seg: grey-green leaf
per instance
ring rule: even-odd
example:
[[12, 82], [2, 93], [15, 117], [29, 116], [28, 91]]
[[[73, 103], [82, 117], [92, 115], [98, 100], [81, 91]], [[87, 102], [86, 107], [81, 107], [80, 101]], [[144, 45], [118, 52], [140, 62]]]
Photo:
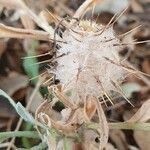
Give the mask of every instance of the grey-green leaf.
[[[37, 41], [33, 41], [31, 47], [28, 52], [27, 57], [31, 57], [30, 58], [25, 58], [23, 62], [23, 64], [25, 71], [30, 78], [33, 78], [39, 75], [39, 65], [35, 63], [39, 62], [38, 61], [36, 57], [32, 57], [32, 56], [36, 55], [35, 50], [38, 44]], [[37, 80], [35, 79], [31, 81], [34, 81], [32, 82], [36, 83]]]
[[35, 124], [35, 120], [31, 114], [24, 108], [20, 102], [18, 102], [16, 106], [16, 110], [19, 115], [26, 121], [32, 123], [30, 124]]

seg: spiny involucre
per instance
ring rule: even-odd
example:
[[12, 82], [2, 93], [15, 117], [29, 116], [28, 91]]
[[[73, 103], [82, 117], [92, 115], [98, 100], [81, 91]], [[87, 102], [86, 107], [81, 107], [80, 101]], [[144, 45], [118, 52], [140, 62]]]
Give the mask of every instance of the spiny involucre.
[[88, 95], [92, 96], [97, 97], [106, 92], [113, 90], [117, 90], [113, 83], [117, 83], [125, 77], [126, 71], [120, 66], [116, 64], [120, 64], [119, 51], [122, 46], [114, 46], [120, 44], [121, 44], [119, 39], [115, 35], [114, 31], [112, 27], [106, 28], [102, 25], [99, 25], [94, 22], [91, 22], [87, 20], [83, 20], [78, 23], [80, 24], [73, 25], [71, 29], [67, 29], [63, 34], [63, 40], [67, 43], [62, 43], [57, 55], [66, 54], [58, 59], [58, 64], [57, 68], [55, 72], [56, 76], [60, 81], [63, 91], [68, 91], [73, 90], [78, 98], [83, 99]]

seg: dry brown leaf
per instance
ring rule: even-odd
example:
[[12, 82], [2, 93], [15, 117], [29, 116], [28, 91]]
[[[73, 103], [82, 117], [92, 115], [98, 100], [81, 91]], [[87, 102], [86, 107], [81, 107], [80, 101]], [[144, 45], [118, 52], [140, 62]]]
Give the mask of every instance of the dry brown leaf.
[[140, 150], [149, 150], [150, 148], [150, 132], [142, 131], [134, 131], [134, 138], [140, 148]]
[[34, 29], [35, 27], [35, 25], [33, 21], [26, 15], [22, 15], [21, 17], [21, 21], [24, 27], [24, 28], [29, 29]]
[[150, 60], [147, 59], [146, 58], [142, 64], [143, 71], [148, 74], [150, 74]]
[[98, 130], [100, 134], [100, 142], [99, 149], [102, 149], [106, 147], [108, 141], [108, 137], [109, 131], [107, 120], [102, 107], [100, 102], [96, 99], [95, 100], [97, 105], [97, 109], [99, 120], [99, 125], [100, 125]]
[[26, 7], [25, 3], [21, 0], [0, 0], [0, 4], [1, 6], [13, 9], [22, 9]]
[[137, 110], [136, 108], [136, 110], [132, 109], [133, 110], [125, 110], [123, 114], [123, 120], [126, 121], [130, 119], [135, 113]]
[[[40, 93], [38, 92], [37, 92], [34, 97], [34, 99], [31, 106], [30, 105], [30, 110], [32, 113], [36, 113], [35, 112], [38, 107], [44, 100]], [[33, 88], [29, 88], [27, 92], [26, 103], [28, 103], [30, 96], [34, 89]]]
[[128, 145], [124, 134], [121, 130], [111, 130], [110, 133], [110, 137], [111, 139], [115, 144], [118, 150], [127, 150], [128, 149]]
[[60, 20], [60, 18], [56, 15], [53, 13], [48, 11], [48, 10], [44, 10], [40, 12], [39, 16], [42, 18], [46, 19], [47, 22], [51, 24], [52, 23], [58, 24]]
[[4, 78], [4, 77], [0, 79], [1, 80], [0, 85], [0, 89], [4, 90], [8, 95], [12, 96], [17, 90], [27, 87], [28, 83], [28, 77], [17, 73], [15, 72], [13, 72], [9, 74], [9, 76]]
[[[7, 99], [2, 96], [0, 96], [0, 118], [1, 119], [6, 118], [4, 119], [13, 118], [17, 116], [17, 114], [15, 110], [11, 104], [6, 100]], [[2, 121], [0, 120], [0, 126], [1, 126]]]
[[[150, 118], [150, 99], [146, 101], [141, 107], [127, 122], [145, 122], [149, 120]], [[150, 136], [150, 132], [140, 131], [136, 131], [135, 129], [134, 134], [134, 138], [139, 146], [141, 150], [149, 150]]]
[[131, 0], [131, 5], [132, 11], [136, 13], [140, 13], [144, 12], [143, 7], [142, 9], [142, 5], [140, 5], [140, 3], [136, 0]]
[[35, 0], [24, 0], [25, 3], [38, 13], [40, 13], [41, 10], [45, 10], [43, 9], [50, 7], [48, 6], [52, 6], [51, 3], [53, 3], [53, 0], [49, 1], [51, 0], [43, 0], [45, 1], [41, 0], [37, 0], [35, 3]]
[[55, 23], [57, 25], [61, 22], [62, 25], [66, 27], [68, 27], [68, 25], [69, 23], [64, 19], [53, 13], [48, 11], [47, 9], [46, 11], [44, 10], [42, 11], [41, 12], [39, 16], [45, 20], [46, 20], [46, 22], [50, 23], [48, 24]]
[[90, 98], [88, 98], [85, 105], [84, 110], [85, 108], [84, 112], [85, 110], [85, 114], [90, 121], [94, 115], [96, 111], [96, 104], [94, 100]]
[[4, 74], [3, 75], [5, 74], [3, 73], [8, 74], [9, 69], [10, 70], [18, 72], [18, 73], [22, 73], [22, 65], [21, 56], [22, 58], [25, 54], [24, 50], [22, 49], [21, 40], [15, 39], [2, 39], [4, 40], [6, 45], [7, 45], [6, 50], [2, 56], [1, 58], [1, 62], [2, 62], [0, 66], [0, 72]]
[[6, 38], [13, 38], [28, 39], [30, 38], [38, 40], [50, 41], [49, 34], [43, 31], [33, 30], [26, 29], [16, 28], [8, 26], [6, 26], [2, 24], [0, 24], [0, 37], [3, 38], [1, 37]]
[[118, 150], [115, 148], [114, 147], [111, 143], [107, 143], [106, 148], [106, 150]]
[[0, 40], [0, 58], [6, 49], [6, 42], [5, 44], [4, 40]]
[[[53, 37], [54, 35], [54, 31], [52, 27], [50, 26], [49, 25], [46, 21], [47, 20], [45, 20], [41, 18], [37, 15], [29, 8], [28, 8], [22, 0], [10, 0], [12, 1], [5, 0], [1, 0], [0, 3], [1, 6], [5, 7], [9, 7], [15, 9], [19, 11], [21, 11], [21, 17], [23, 13], [23, 15], [26, 15], [34, 21], [38, 26], [42, 28], [50, 34], [49, 36]], [[58, 34], [56, 37], [59, 38]], [[25, 24], [24, 24], [25, 26], [27, 25]], [[31, 22], [30, 20], [29, 22]], [[23, 23], [25, 23], [24, 21]]]
[[100, 123], [99, 125], [98, 132], [97, 132], [93, 130], [85, 130], [83, 136], [83, 140], [82, 145], [84, 150], [88, 150], [86, 149], [92, 150], [96, 150], [100, 149], [100, 150], [104, 148], [107, 150], [115, 150], [115, 148], [111, 145], [110, 145], [106, 142], [108, 142], [108, 128], [106, 118], [102, 108], [99, 102], [97, 101], [98, 102], [97, 104], [98, 114]]
[[[137, 31], [138, 30], [135, 30], [125, 36], [123, 37], [122, 42], [125, 43], [130, 43], [134, 42], [134, 36]], [[133, 44], [134, 45], [130, 44], [126, 46], [128, 47], [126, 48], [128, 48], [130, 52], [134, 50], [135, 49], [135, 45]], [[131, 28], [131, 30], [132, 30], [132, 29]]]
[[0, 3], [1, 6], [8, 8], [17, 10], [16, 13], [20, 16], [23, 26], [27, 29], [34, 29], [34, 24], [32, 20], [30, 18], [25, 12], [27, 6], [25, 4], [22, 0], [10, 0], [12, 1], [5, 0], [1, 0]]
[[150, 99], [148, 100], [147, 100], [135, 114], [126, 122], [145, 122], [149, 120], [150, 118]]

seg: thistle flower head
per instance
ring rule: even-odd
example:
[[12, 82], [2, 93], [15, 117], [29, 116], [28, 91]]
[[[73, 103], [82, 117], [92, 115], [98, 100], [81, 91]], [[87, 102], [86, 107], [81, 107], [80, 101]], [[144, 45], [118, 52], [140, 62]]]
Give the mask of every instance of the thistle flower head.
[[[67, 43], [61, 43], [61, 47], [58, 51], [58, 55], [66, 54], [58, 59], [58, 64], [56, 72], [55, 70], [56, 78], [59, 79], [64, 91], [73, 90], [77, 93], [77, 96], [84, 98], [88, 95], [97, 97], [105, 91], [116, 90], [114, 86], [111, 81], [118, 82], [124, 75], [125, 71], [119, 66], [111, 62], [120, 63], [119, 54], [118, 54], [120, 47], [119, 46], [115, 47], [114, 44], [120, 44], [120, 40], [116, 37], [114, 31], [112, 27], [106, 28], [102, 25], [99, 25], [94, 22], [91, 22], [87, 20], [83, 20], [78, 24], [74, 25], [71, 29], [67, 29], [63, 34], [63, 40]], [[108, 61], [107, 59], [111, 60], [112, 62]]]

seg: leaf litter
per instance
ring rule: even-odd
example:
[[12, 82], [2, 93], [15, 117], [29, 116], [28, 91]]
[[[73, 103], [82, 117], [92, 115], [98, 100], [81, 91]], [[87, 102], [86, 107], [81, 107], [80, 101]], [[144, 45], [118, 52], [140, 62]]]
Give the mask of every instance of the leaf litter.
[[[123, 82], [126, 87], [125, 92], [128, 92], [129, 99], [134, 103], [136, 108], [133, 108], [125, 103], [122, 104], [115, 108], [115, 110], [112, 109], [108, 111], [106, 110], [110, 107], [105, 107], [104, 102], [97, 103], [97, 115], [93, 117], [96, 111], [93, 101], [88, 103], [84, 110], [76, 110], [71, 112], [71, 116], [67, 112], [65, 113], [71, 117], [75, 115], [79, 119], [77, 120], [71, 119], [75, 125], [82, 123], [84, 117], [86, 116], [86, 121], [87, 123], [91, 117], [97, 123], [99, 119], [99, 126], [98, 133], [94, 130], [83, 130], [83, 145], [74, 144], [74, 147], [81, 147], [85, 149], [96, 149], [100, 146], [101, 148], [106, 146], [110, 147], [111, 150], [116, 148], [119, 149], [125, 145], [129, 148], [131, 145], [137, 147], [137, 143], [141, 149], [147, 149], [148, 145], [148, 141], [144, 139], [142, 131], [134, 131], [133, 135], [128, 135], [126, 131], [123, 132], [118, 130], [121, 133], [116, 135], [113, 139], [116, 143], [107, 143], [108, 135], [108, 122], [114, 122], [116, 123], [122, 121], [122, 117], [127, 110], [132, 114], [136, 111], [138, 112], [129, 120], [126, 122], [145, 122], [149, 120], [149, 94], [145, 92], [145, 97], [140, 97], [136, 102], [136, 95], [143, 93], [142, 89], [149, 86], [142, 81], [132, 76], [132, 78], [126, 77], [128, 78]], [[46, 19], [33, 14], [32, 7], [32, 4], [29, 9], [23, 1], [15, 1], [15, 0], [10, 3], [6, 1], [1, 1], [0, 3], [3, 8], [9, 6], [9, 8], [4, 14], [4, 18], [6, 18], [8, 12], [15, 9], [16, 13], [19, 13], [19, 17], [21, 17], [21, 24], [16, 20], [9, 20], [9, 23], [2, 22], [0, 26], [1, 37], [5, 37], [6, 39], [11, 38], [29, 39], [40, 40], [38, 47], [45, 42], [47, 44], [54, 41], [52, 37], [46, 33], [54, 33], [54, 32], [43, 19]], [[127, 56], [126, 59], [132, 63], [138, 68], [146, 73], [149, 73], [148, 56], [147, 49], [149, 49], [149, 44], [142, 44], [139, 46], [131, 46], [131, 45], [124, 47], [120, 52], [122, 56]], [[132, 1], [130, 11], [126, 12], [122, 17], [120, 22], [115, 25], [116, 32], [123, 33], [123, 32], [131, 29], [128, 25], [134, 26], [138, 24], [133, 20], [137, 20], [145, 25], [140, 29], [150, 30], [148, 29], [147, 20], [143, 23], [143, 15], [142, 17], [137, 14], [137, 12], [142, 14], [145, 13], [145, 5], [141, 2], [137, 3], [136, 1]], [[6, 68], [4, 63], [5, 72], [8, 76], [4, 76], [4, 81], [8, 82], [9, 87], [5, 86], [8, 84], [2, 84], [2, 89], [7, 89], [5, 90], [11, 97], [15, 91], [23, 87], [32, 86], [25, 78], [25, 84], [18, 77], [14, 83], [12, 79], [9, 79], [9, 75], [13, 72], [8, 67]], [[39, 69], [39, 74], [38, 72], [27, 65], [24, 68], [29, 78], [36, 76], [43, 72], [43, 68], [50, 67], [43, 64], [39, 65], [42, 69]], [[53, 125], [57, 127], [62, 128], [64, 123], [69, 130], [68, 125], [66, 121], [65, 123], [66, 117], [62, 125], [60, 121], [56, 122], [56, 123], [51, 120], [49, 125]], [[71, 12], [75, 11], [73, 7], [72, 8], [67, 4], [73, 5], [73, 2], [66, 1], [62, 1], [63, 5], [59, 6], [55, 8], [64, 6], [68, 8]], [[47, 124], [49, 119], [47, 117], [47, 113], [50, 114], [48, 107], [46, 111], [41, 115], [43, 123]], [[62, 9], [56, 9], [56, 12], [52, 13], [55, 17], [58, 16], [62, 16], [66, 12], [59, 11]], [[52, 114], [57, 114], [52, 117], [59, 120], [62, 117], [56, 109]], [[21, 116], [26, 120], [27, 120], [33, 123], [32, 119], [28, 113]], [[103, 15], [105, 18], [106, 12], [110, 15], [114, 13], [113, 10], [105, 9]], [[54, 9], [55, 3], [50, 4], [46, 2], [43, 4], [45, 8], [50, 6]], [[124, 98], [118, 97], [119, 98], [114, 98], [114, 102], [119, 103]], [[18, 108], [19, 112], [26, 111], [22, 108], [22, 104], [18, 104]], [[138, 34], [139, 30], [135, 31], [137, 39], [141, 40], [141, 34]], [[52, 97], [48, 93], [43, 97], [51, 101]], [[33, 10], [40, 9], [37, 14], [42, 10], [39, 5], [35, 5]], [[34, 59], [24, 59], [28, 64], [33, 63]], [[43, 28], [45, 31], [38, 30], [33, 21], [35, 21], [39, 27]], [[116, 11], [115, 7], [121, 3], [118, 1], [113, 4], [115, 11]], [[119, 138], [120, 134], [123, 139], [122, 143], [115, 139]], [[143, 35], [142, 40], [148, 40], [148, 35]], [[135, 35], [132, 34], [128, 37], [135, 40]], [[55, 38], [60, 42], [65, 42], [59, 37]], [[98, 12], [102, 11], [97, 8], [94, 15], [97, 15], [97, 10]], [[24, 45], [22, 47], [26, 52], [28, 51]], [[100, 144], [94, 141], [99, 141], [99, 132], [100, 134]], [[60, 98], [55, 97], [56, 102], [58, 102]], [[80, 12], [77, 12], [76, 16], [80, 16]], [[17, 29], [15, 25], [16, 25], [22, 28]], [[24, 12], [20, 13], [20, 7]], [[101, 18], [97, 17], [98, 21], [101, 21]], [[4, 55], [6, 51], [2, 51], [2, 55]], [[114, 115], [111, 115], [118, 112], [121, 113]], [[24, 70], [22, 68], [22, 74], [24, 74]], [[90, 144], [89, 140], [94, 140]], [[54, 20], [54, 23], [58, 23], [60, 20], [58, 22]], [[24, 99], [19, 101], [23, 103]], [[52, 108], [55, 103], [49, 107]], [[44, 24], [40, 24], [43, 20]], [[64, 98], [61, 102], [65, 102]], [[58, 119], [54, 117], [58, 115]], [[84, 112], [85, 116], [81, 115]], [[6, 94], [2, 96], [7, 97]], [[6, 40], [6, 46], [8, 41]], [[105, 95], [103, 99], [106, 99]], [[51, 24], [53, 22], [48, 22]], [[22, 26], [25, 28], [23, 30]], [[9, 85], [12, 81], [13, 83]], [[141, 106], [142, 102], [144, 104]], [[40, 1], [36, 3], [40, 3]], [[136, 107], [136, 103], [138, 106]]]

